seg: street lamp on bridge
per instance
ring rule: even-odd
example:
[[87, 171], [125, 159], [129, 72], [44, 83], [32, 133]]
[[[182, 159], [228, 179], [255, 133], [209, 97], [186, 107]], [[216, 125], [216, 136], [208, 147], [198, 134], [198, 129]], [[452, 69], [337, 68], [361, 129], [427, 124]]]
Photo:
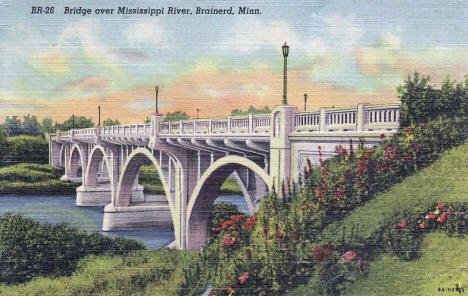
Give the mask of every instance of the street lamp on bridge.
[[158, 109], [158, 96], [159, 88], [157, 85], [155, 88], [155, 114], [159, 114]]
[[304, 97], [304, 110], [306, 110], [307, 106], [307, 100], [308, 96], [305, 92]]
[[283, 105], [287, 105], [287, 59], [289, 52], [289, 47], [285, 42], [283, 46], [282, 47], [282, 51], [284, 59], [284, 75], [283, 94], [283, 102], [282, 100]]
[[102, 126], [101, 125], [101, 106], [98, 106], [98, 127]]

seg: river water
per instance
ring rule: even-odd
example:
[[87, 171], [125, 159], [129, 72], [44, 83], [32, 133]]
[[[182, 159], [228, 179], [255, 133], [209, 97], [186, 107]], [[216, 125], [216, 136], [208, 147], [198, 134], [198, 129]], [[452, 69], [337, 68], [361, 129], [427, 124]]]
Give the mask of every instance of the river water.
[[[75, 228], [89, 232], [99, 232], [108, 236], [119, 236], [140, 241], [149, 249], [157, 249], [165, 246], [174, 241], [174, 232], [171, 230], [140, 230], [122, 231], [102, 232], [101, 230], [103, 215], [103, 207], [77, 207], [75, 204], [75, 195], [0, 195], [0, 215], [11, 212], [19, 213], [41, 223], [50, 223], [54, 224], [64, 222]], [[243, 196], [239, 195], [224, 195], [217, 198], [215, 203], [224, 202], [229, 202], [237, 205], [241, 212], [248, 214], [249, 210]]]

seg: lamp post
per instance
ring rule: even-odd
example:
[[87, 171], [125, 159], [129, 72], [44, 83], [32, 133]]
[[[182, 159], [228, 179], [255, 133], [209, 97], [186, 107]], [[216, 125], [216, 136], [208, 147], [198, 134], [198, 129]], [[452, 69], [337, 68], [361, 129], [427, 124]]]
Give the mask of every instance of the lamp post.
[[304, 110], [306, 110], [307, 106], [307, 99], [308, 97], [306, 93], [304, 95]]
[[72, 129], [75, 129], [75, 118], [73, 113], [72, 116]]
[[197, 121], [199, 118], [199, 113], [200, 109], [197, 108]]
[[101, 106], [98, 106], [98, 127], [100, 127], [101, 123]]
[[159, 114], [158, 109], [158, 96], [159, 88], [157, 85], [155, 88], [155, 114]]
[[283, 105], [287, 105], [287, 59], [289, 52], [289, 47], [285, 42], [283, 46], [282, 47], [282, 51], [284, 59], [284, 75], [283, 94], [283, 102], [282, 100]]

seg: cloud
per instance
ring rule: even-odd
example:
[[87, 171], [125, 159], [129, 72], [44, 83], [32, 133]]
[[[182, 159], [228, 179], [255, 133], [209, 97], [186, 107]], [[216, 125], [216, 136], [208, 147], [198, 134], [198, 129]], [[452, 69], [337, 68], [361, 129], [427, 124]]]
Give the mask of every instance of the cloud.
[[132, 43], [137, 45], [141, 43], [150, 43], [154, 45], [159, 47], [163, 46], [167, 46], [167, 40], [163, 38], [165, 34], [164, 28], [160, 25], [152, 22], [146, 22], [142, 23], [131, 23], [123, 33], [124, 37]]
[[356, 45], [365, 32], [363, 25], [359, 24], [353, 15], [346, 15], [335, 14], [322, 17], [322, 20], [328, 33], [327, 38], [331, 44], [339, 46], [333, 49], [335, 50], [345, 51], [356, 46]]
[[88, 92], [107, 89], [111, 84], [111, 80], [98, 76], [88, 76], [82, 79], [69, 82], [60, 87], [55, 90], [58, 91], [77, 91]]
[[30, 65], [41, 73], [47, 75], [55, 75], [62, 76], [70, 72], [70, 68], [68, 63], [69, 59], [65, 53], [60, 50], [50, 50], [48, 51], [46, 50], [42, 52], [36, 57], [29, 58]]

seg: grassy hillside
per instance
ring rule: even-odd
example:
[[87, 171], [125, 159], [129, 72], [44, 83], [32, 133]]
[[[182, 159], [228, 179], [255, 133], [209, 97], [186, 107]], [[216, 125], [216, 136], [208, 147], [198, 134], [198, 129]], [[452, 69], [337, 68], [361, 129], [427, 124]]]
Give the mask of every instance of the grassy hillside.
[[[198, 252], [183, 252], [175, 250], [164, 249], [155, 251], [137, 251], [124, 256], [99, 256], [91, 255], [81, 260], [77, 269], [71, 276], [64, 276], [55, 278], [49, 277], [38, 277], [27, 283], [14, 286], [0, 286], [0, 295], [133, 295], [181, 295], [186, 287], [197, 288], [199, 280], [195, 274], [199, 261]], [[199, 289], [195, 288], [193, 295], [201, 295], [206, 286], [201, 284]]]
[[425, 208], [430, 206], [435, 202], [468, 202], [468, 194], [467, 190], [468, 182], [468, 144], [464, 144], [444, 153], [440, 159], [425, 169], [407, 178], [401, 183], [394, 186], [388, 191], [379, 195], [362, 206], [357, 208], [343, 220], [337, 223], [331, 225], [324, 230], [323, 235], [327, 236], [339, 233], [352, 231], [350, 226], [355, 225], [361, 235], [366, 238], [379, 228], [379, 224], [387, 217], [397, 211], [401, 211], [405, 210], [410, 211], [415, 208]]
[[68, 194], [75, 193], [75, 189], [78, 185], [73, 183], [60, 181], [59, 178], [64, 174], [63, 169], [55, 168], [45, 164], [36, 164], [23, 163], [0, 168], [0, 194], [35, 194], [39, 193], [58, 194]]
[[[407, 211], [419, 215], [419, 210], [432, 206], [436, 201], [445, 203], [454, 202], [468, 203], [468, 144], [464, 144], [443, 153], [440, 159], [428, 167], [392, 187], [389, 191], [380, 194], [362, 206], [358, 207], [343, 220], [329, 225], [322, 233], [321, 237], [322, 241], [339, 237], [352, 238], [352, 232], [363, 240], [369, 238], [373, 232], [379, 229], [386, 218], [398, 211]], [[437, 287], [454, 288], [457, 283], [462, 283], [467, 291], [468, 285], [468, 258], [466, 251], [468, 244], [468, 238], [460, 237], [450, 237], [439, 231], [424, 236], [424, 240], [421, 250], [421, 257], [413, 261], [404, 261], [391, 254], [384, 254], [369, 263], [367, 274], [355, 282], [348, 291], [349, 295], [434, 295], [438, 293]], [[288, 296], [308, 295], [308, 284], [287, 293]]]
[[[394, 256], [386, 254], [381, 256], [370, 264], [367, 277], [364, 277], [354, 283], [350, 290], [344, 295], [357, 295], [361, 296], [370, 295], [422, 295], [455, 294], [455, 292], [450, 292], [447, 288], [455, 288], [457, 284], [462, 285], [466, 293], [468, 290], [468, 254], [466, 251], [468, 248], [468, 238], [458, 237], [451, 237], [444, 233], [439, 232], [435, 232], [426, 235], [421, 250], [421, 257], [417, 260], [406, 262]], [[444, 288], [445, 292], [439, 292], [438, 288]]]

